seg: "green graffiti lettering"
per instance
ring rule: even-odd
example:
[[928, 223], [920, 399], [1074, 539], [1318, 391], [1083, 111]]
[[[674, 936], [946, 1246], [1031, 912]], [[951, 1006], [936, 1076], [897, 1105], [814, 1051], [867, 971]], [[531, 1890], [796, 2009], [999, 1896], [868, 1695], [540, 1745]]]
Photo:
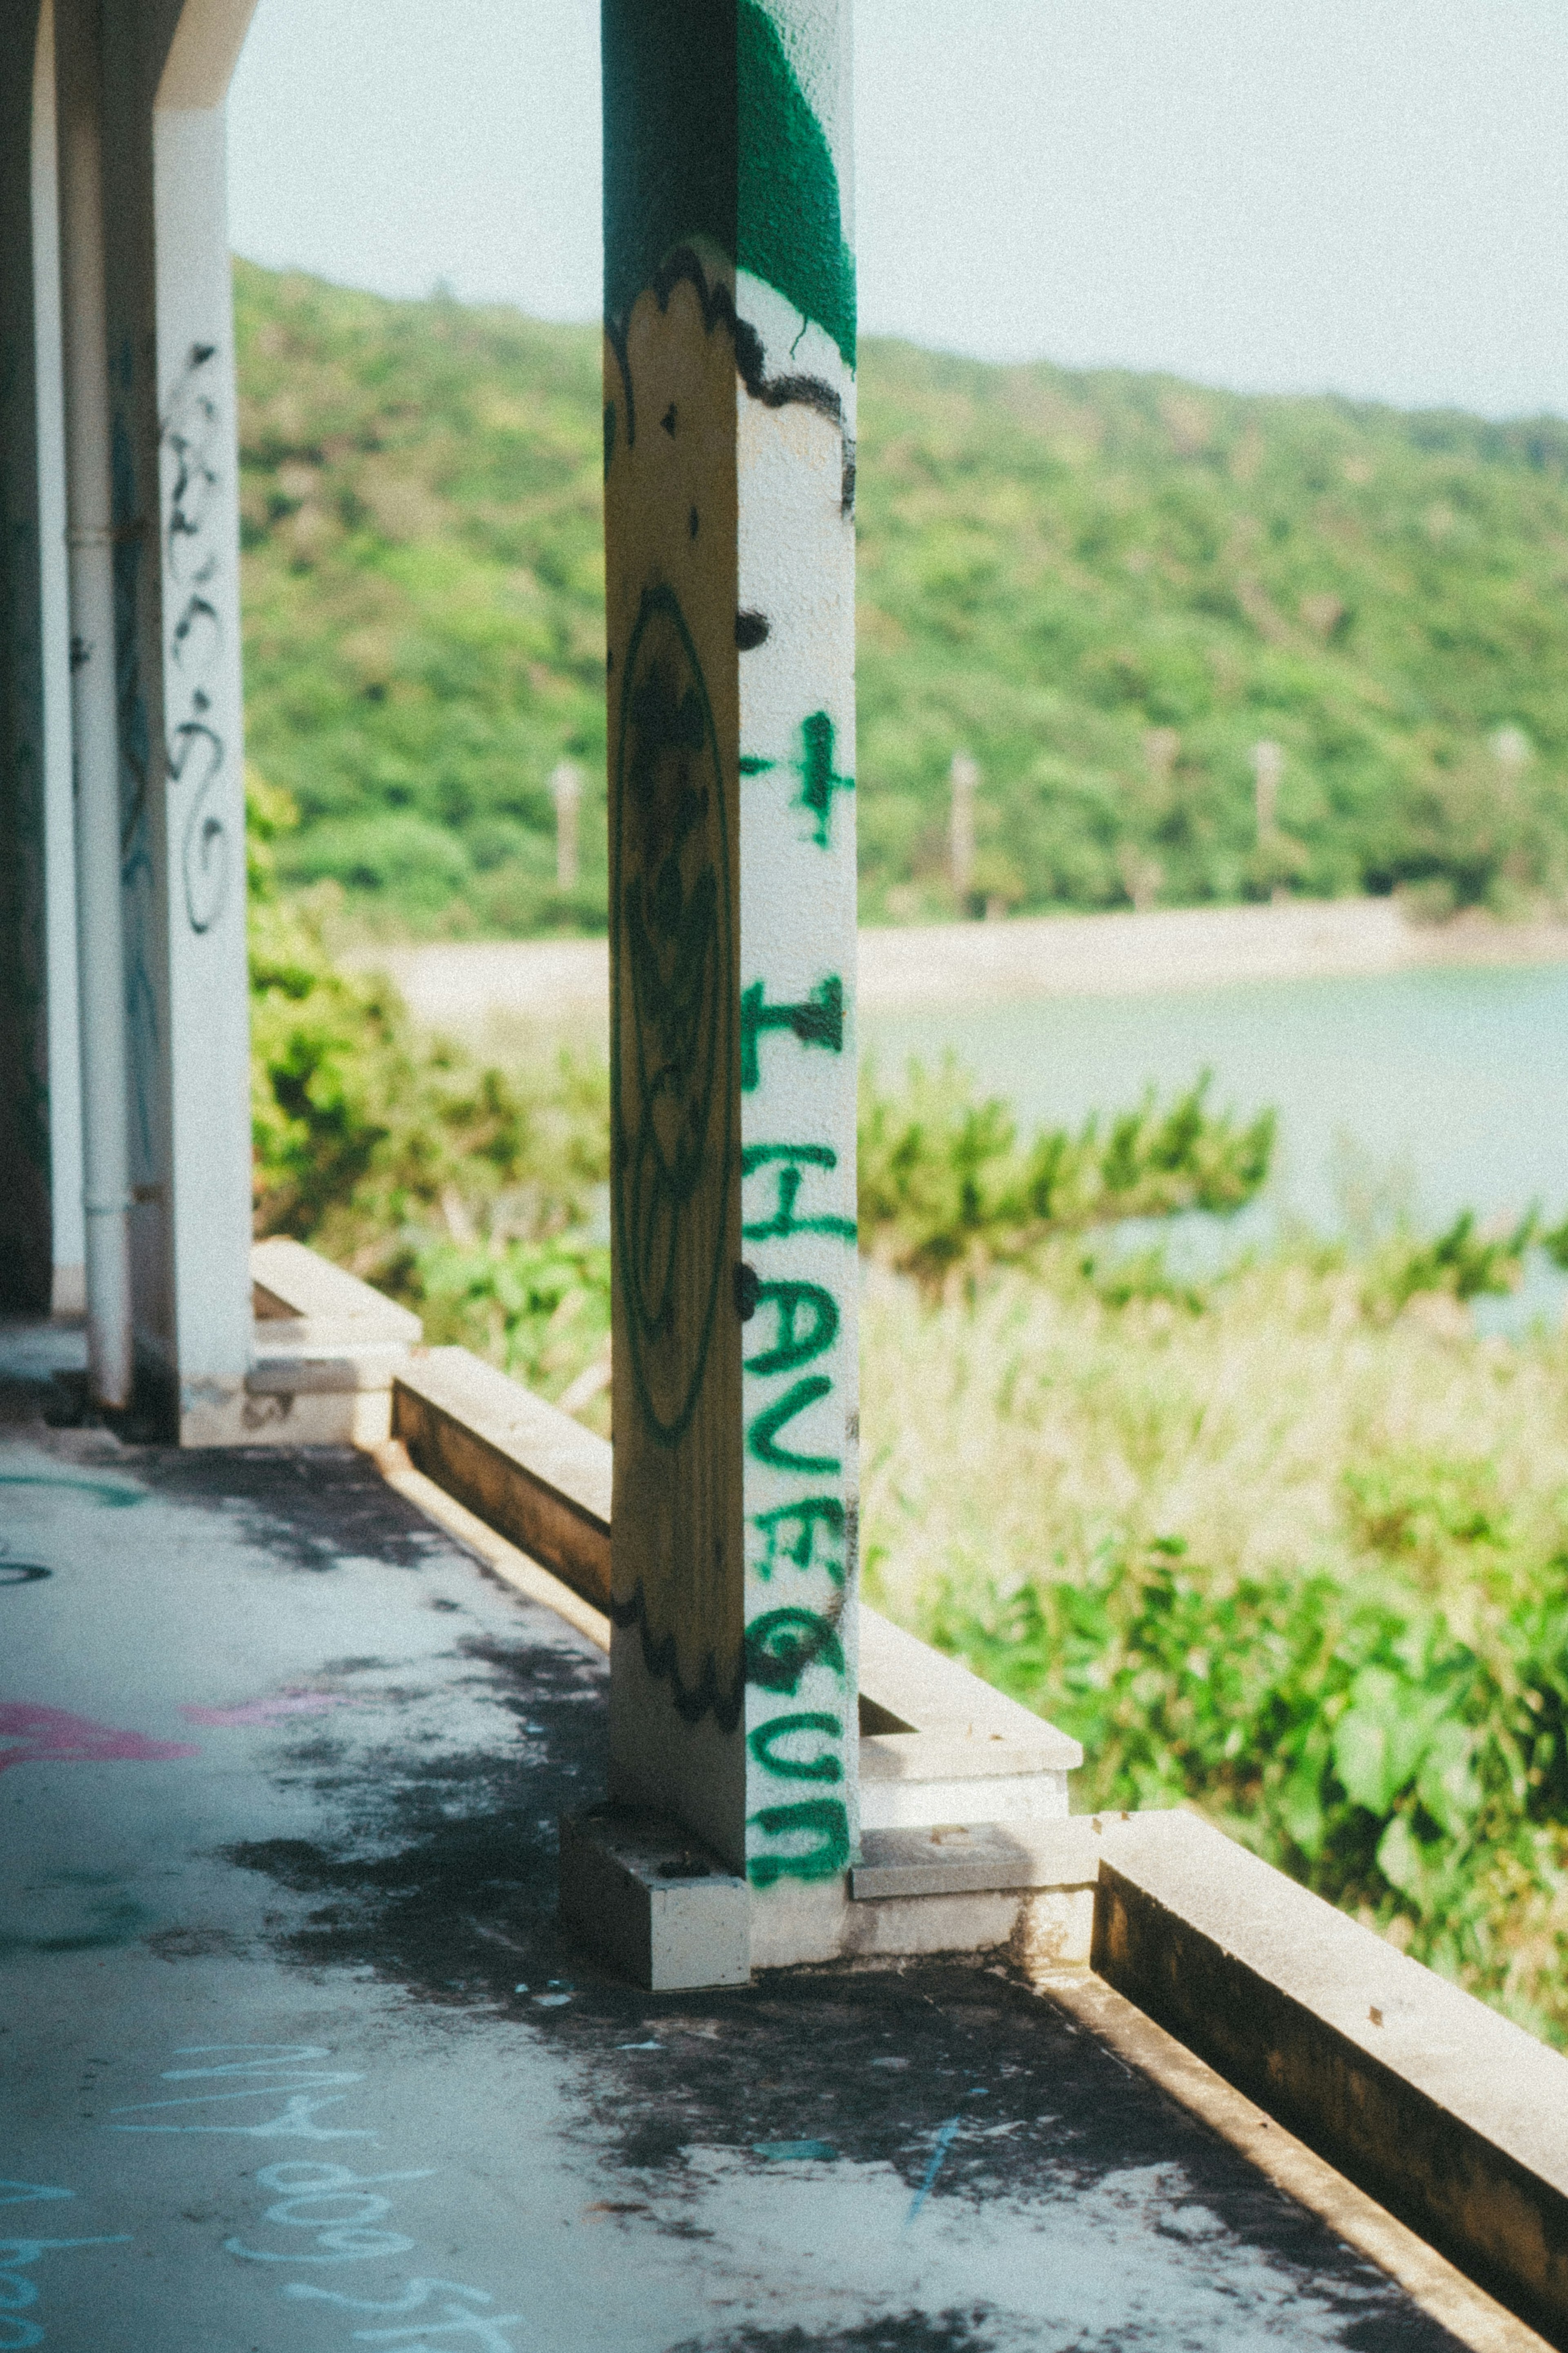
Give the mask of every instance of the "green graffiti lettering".
[[838, 1159], [834, 1148], [818, 1145], [767, 1145], [745, 1146], [742, 1155], [742, 1176], [748, 1176], [769, 1166], [777, 1166], [777, 1204], [773, 1218], [742, 1224], [742, 1236], [749, 1240], [784, 1239], [795, 1234], [824, 1234], [855, 1242], [858, 1229], [854, 1219], [834, 1215], [797, 1218], [794, 1208], [807, 1168], [835, 1169]]
[[777, 1717], [752, 1731], [746, 1743], [755, 1761], [765, 1770], [780, 1778], [838, 1782], [843, 1779], [843, 1766], [840, 1757], [828, 1750], [803, 1758], [775, 1754], [776, 1744], [793, 1735], [819, 1733], [831, 1741], [843, 1739], [842, 1719], [826, 1712], [803, 1712]]
[[802, 782], [800, 803], [815, 818], [815, 839], [824, 849], [830, 846], [832, 800], [835, 790], [854, 791], [854, 778], [834, 771], [834, 726], [826, 712], [819, 711], [809, 715], [803, 723], [804, 756], [796, 767]]
[[764, 984], [759, 980], [743, 991], [741, 999], [741, 1083], [743, 1091], [754, 1091], [760, 1082], [759, 1035], [766, 1029], [787, 1029], [804, 1045], [820, 1045], [836, 1053], [843, 1051], [844, 995], [842, 980], [836, 975], [822, 980], [806, 999], [794, 1004], [769, 1006], [764, 1002]]
[[848, 1817], [841, 1799], [817, 1799], [763, 1809], [750, 1818], [748, 1826], [771, 1840], [803, 1835], [815, 1842], [794, 1853], [769, 1852], [752, 1856], [747, 1871], [752, 1885], [764, 1889], [786, 1878], [811, 1881], [831, 1878], [847, 1869], [849, 1862]]
[[757, 1687], [794, 1697], [806, 1671], [821, 1662], [841, 1676], [844, 1672], [843, 1653], [835, 1627], [828, 1619], [802, 1608], [785, 1607], [766, 1613], [751, 1622], [745, 1636], [746, 1682]]
[[840, 1586], [845, 1580], [844, 1559], [827, 1555], [818, 1560], [816, 1550], [817, 1526], [826, 1530], [826, 1540], [842, 1548], [846, 1527], [846, 1507], [837, 1496], [816, 1496], [752, 1515], [752, 1524], [763, 1537], [765, 1548], [761, 1558], [753, 1563], [754, 1572], [763, 1581], [769, 1580], [781, 1556], [803, 1573], [818, 1565]]
[[[778, 1323], [774, 1345], [745, 1359], [745, 1369], [760, 1376], [786, 1372], [811, 1361], [832, 1345], [839, 1327], [839, 1309], [832, 1294], [819, 1284], [799, 1282], [759, 1282], [755, 1294], [758, 1306], [771, 1303], [777, 1311]], [[803, 1331], [802, 1317], [810, 1318]]]
[[795, 1383], [779, 1400], [758, 1415], [750, 1427], [747, 1442], [755, 1460], [770, 1467], [812, 1474], [837, 1472], [841, 1467], [838, 1457], [800, 1455], [780, 1447], [776, 1442], [779, 1431], [793, 1419], [832, 1391], [832, 1381], [825, 1376], [810, 1376]]

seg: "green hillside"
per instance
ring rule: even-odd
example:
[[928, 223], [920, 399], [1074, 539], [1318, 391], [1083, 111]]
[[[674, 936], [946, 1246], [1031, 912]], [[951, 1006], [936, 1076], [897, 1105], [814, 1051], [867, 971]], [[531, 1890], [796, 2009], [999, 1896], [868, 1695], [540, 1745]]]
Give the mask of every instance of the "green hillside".
[[[949, 762], [962, 747], [982, 768], [975, 900], [1019, 911], [1416, 888], [1433, 908], [1568, 892], [1568, 424], [1504, 424], [1319, 399], [1246, 399], [1156, 377], [980, 364], [876, 341], [863, 346], [860, 384], [858, 808], [864, 912], [874, 920], [952, 913], [945, 864]], [[249, 752], [258, 768], [300, 805], [288, 879], [340, 881], [356, 915], [384, 928], [508, 933], [604, 921], [599, 337], [444, 301], [395, 303], [237, 264]], [[549, 772], [565, 755], [585, 770], [583, 886], [567, 902], [556, 896]], [[1258, 842], [1250, 748], [1265, 737], [1284, 749], [1276, 832]]]

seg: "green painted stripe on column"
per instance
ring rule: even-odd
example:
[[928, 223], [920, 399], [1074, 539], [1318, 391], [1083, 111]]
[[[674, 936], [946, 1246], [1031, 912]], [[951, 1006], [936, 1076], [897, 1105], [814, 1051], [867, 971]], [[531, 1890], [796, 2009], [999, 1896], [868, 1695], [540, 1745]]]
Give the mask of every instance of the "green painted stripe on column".
[[844, 237], [840, 191], [828, 140], [791, 66], [776, 25], [761, 0], [604, 0], [605, 309], [612, 326], [624, 322], [639, 290], [653, 282], [665, 257], [686, 242], [706, 241], [764, 280], [829, 335], [848, 367], [855, 360], [856, 289], [854, 259]]

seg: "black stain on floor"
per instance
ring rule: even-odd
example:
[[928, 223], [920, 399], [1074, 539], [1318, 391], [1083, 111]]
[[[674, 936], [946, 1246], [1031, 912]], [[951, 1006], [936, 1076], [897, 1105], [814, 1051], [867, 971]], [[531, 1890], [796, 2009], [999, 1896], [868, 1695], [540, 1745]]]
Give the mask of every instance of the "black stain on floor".
[[[847, 2329], [816, 2335], [799, 2327], [753, 2328], [684, 2339], [668, 2353], [1002, 2353], [1002, 2343], [996, 2335], [997, 2318], [986, 2306], [975, 2306], [968, 2311], [950, 2310], [931, 2316], [913, 2311], [876, 2318]], [[1008, 2348], [1018, 2345], [1017, 2331], [1002, 2322]]]
[[141, 1483], [167, 1502], [217, 1511], [279, 1570], [329, 1573], [358, 1559], [371, 1559], [386, 1567], [419, 1568], [453, 1556], [451, 1541], [384, 1482], [368, 1457], [353, 1447], [207, 1450], [127, 1449], [120, 1458]]

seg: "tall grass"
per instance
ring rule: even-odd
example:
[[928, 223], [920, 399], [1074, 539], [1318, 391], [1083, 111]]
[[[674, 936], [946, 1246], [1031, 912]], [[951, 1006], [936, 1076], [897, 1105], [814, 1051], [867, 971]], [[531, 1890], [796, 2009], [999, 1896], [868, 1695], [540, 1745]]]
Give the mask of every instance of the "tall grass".
[[1450, 1292], [1419, 1293], [1391, 1314], [1387, 1285], [1334, 1252], [1284, 1249], [1183, 1304], [1164, 1296], [1111, 1298], [1061, 1245], [1033, 1269], [939, 1295], [873, 1268], [863, 1305], [863, 1527], [870, 1598], [1085, 1741], [1079, 1805], [1195, 1803], [1258, 1851], [1542, 2033], [1568, 2036], [1568, 1347], [1557, 1335], [1513, 1342], [1479, 1337]]

